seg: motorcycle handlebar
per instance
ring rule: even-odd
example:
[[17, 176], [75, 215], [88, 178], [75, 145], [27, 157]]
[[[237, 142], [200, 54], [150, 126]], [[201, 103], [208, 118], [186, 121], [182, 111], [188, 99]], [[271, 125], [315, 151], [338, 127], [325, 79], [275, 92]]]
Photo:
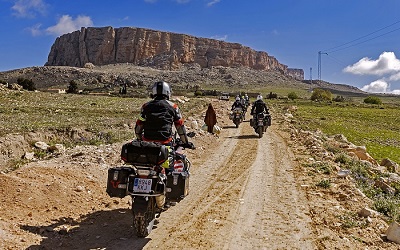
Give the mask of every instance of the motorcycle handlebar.
[[192, 142], [184, 143], [178, 138], [177, 138], [175, 142], [174, 148], [177, 149], [179, 147], [187, 148], [191, 149], [195, 149], [195, 147], [193, 143]]

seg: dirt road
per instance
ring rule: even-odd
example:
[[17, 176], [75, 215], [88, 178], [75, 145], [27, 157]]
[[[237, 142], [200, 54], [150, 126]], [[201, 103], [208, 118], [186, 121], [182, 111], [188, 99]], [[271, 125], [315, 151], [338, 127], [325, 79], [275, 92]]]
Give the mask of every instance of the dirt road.
[[108, 197], [105, 191], [107, 168], [120, 164], [118, 156], [121, 144], [96, 147], [80, 147], [68, 150], [63, 156], [45, 161], [33, 162], [11, 173], [0, 175], [1, 202], [0, 211], [0, 248], [9, 249], [209, 249], [314, 249], [311, 230], [309, 228], [310, 219], [307, 215], [308, 207], [293, 173], [293, 155], [273, 126], [269, 128], [263, 138], [259, 139], [247, 121], [243, 123], [237, 128], [227, 119], [227, 103], [219, 102], [214, 104], [220, 111], [220, 124], [224, 127], [219, 137], [208, 134], [194, 138], [198, 149], [186, 152], [193, 164], [190, 180], [190, 195], [175, 206], [162, 213], [155, 228], [147, 238], [137, 238], [133, 233], [128, 197], [121, 199]]
[[269, 129], [263, 138], [259, 139], [246, 121], [237, 129], [233, 127], [226, 127], [219, 140], [220, 147], [206, 159], [197, 162], [197, 168], [192, 171], [190, 196], [175, 207], [162, 214], [158, 227], [150, 236], [151, 240], [146, 244], [145, 249], [153, 249], [157, 247], [166, 246], [181, 249], [313, 249], [311, 237], [311, 230], [307, 229], [310, 220], [306, 214], [308, 210], [302, 194], [298, 189], [292, 172], [291, 153], [284, 142], [273, 129]]

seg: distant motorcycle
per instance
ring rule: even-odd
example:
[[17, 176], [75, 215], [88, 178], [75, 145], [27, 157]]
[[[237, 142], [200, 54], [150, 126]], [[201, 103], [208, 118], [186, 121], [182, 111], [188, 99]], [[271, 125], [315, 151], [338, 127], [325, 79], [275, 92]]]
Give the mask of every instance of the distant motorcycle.
[[236, 127], [237, 129], [239, 125], [239, 124], [243, 122], [244, 115], [243, 114], [243, 110], [240, 108], [235, 108], [230, 115], [230, 119], [232, 120]]
[[271, 125], [271, 118], [270, 114], [263, 113], [259, 113], [255, 115], [255, 118], [250, 119], [250, 125], [254, 128], [256, 133], [257, 133], [259, 138], [261, 138], [263, 137], [263, 133], [266, 132], [267, 127]]
[[[152, 142], [134, 140], [123, 145], [121, 153], [121, 158], [126, 165], [119, 167], [113, 167], [108, 170], [108, 179], [106, 192], [112, 197], [117, 197], [122, 198], [128, 195], [132, 197], [133, 227], [138, 237], [146, 237], [151, 232], [155, 220], [163, 210], [164, 204], [178, 202], [187, 196], [189, 192], [189, 180], [191, 163], [187, 157], [181, 152], [185, 148], [195, 148], [191, 145], [183, 144], [180, 139], [175, 138], [172, 148]], [[171, 164], [170, 161], [173, 161], [173, 168], [167, 173], [162, 165]]]

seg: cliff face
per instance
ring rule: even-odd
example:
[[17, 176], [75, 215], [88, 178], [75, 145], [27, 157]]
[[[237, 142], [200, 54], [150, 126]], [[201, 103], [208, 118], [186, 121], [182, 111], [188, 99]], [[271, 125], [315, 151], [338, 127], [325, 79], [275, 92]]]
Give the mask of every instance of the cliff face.
[[279, 71], [284, 74], [288, 73], [288, 67], [280, 63], [273, 57], [264, 52], [257, 51], [239, 44], [210, 39], [193, 37], [188, 35], [157, 31], [147, 29], [130, 27], [117, 28], [107, 27], [98, 28], [91, 27], [87, 28], [83, 28], [79, 31], [63, 35], [55, 40], [48, 57], [47, 66], [69, 66], [82, 67], [87, 63], [92, 63], [95, 65], [104, 65], [118, 63], [131, 63], [141, 66], [150, 66], [166, 70], [175, 70], [180, 68], [184, 64], [192, 63], [200, 65], [203, 68], [209, 68], [213, 66], [220, 66], [231, 67], [244, 66], [259, 70], [268, 70]]
[[301, 80], [300, 81], [304, 80], [304, 71], [305, 70], [301, 69], [288, 68], [287, 71], [287, 75], [292, 77], [293, 78], [297, 80]]

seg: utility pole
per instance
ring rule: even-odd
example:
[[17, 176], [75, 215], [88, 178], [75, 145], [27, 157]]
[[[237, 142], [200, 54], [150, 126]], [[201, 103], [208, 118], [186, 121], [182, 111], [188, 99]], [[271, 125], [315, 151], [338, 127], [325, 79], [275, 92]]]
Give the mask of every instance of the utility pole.
[[329, 55], [327, 54], [329, 53], [324, 53], [320, 51], [318, 51], [318, 80], [321, 81], [321, 54]]
[[310, 84], [312, 84], [312, 67], [310, 67]]

